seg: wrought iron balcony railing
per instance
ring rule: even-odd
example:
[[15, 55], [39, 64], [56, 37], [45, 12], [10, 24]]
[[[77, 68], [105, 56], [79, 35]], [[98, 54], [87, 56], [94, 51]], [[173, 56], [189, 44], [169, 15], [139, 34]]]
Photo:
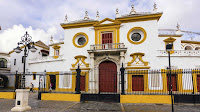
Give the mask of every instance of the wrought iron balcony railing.
[[125, 47], [124, 43], [109, 43], [105, 44], [100, 44], [92, 45], [90, 46], [90, 50], [107, 50], [120, 49], [124, 49]]

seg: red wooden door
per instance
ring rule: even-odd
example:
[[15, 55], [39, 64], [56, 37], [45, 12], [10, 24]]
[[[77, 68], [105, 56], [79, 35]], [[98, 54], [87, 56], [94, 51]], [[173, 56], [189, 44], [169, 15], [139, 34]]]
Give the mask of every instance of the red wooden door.
[[[171, 74], [172, 88], [173, 91], [177, 91], [177, 85], [176, 74]], [[170, 75], [168, 75], [167, 85], [167, 89], [169, 92], [169, 87], [170, 79]]]
[[133, 75], [132, 78], [132, 91], [144, 91], [144, 80], [143, 75]]
[[197, 89], [199, 93], [200, 91], [200, 75], [197, 75]]
[[80, 79], [80, 87], [81, 91], [85, 91], [85, 76], [81, 76]]
[[99, 92], [117, 92], [117, 68], [116, 64], [110, 61], [106, 61], [102, 62], [99, 66]]
[[105, 33], [103, 34], [102, 35], [102, 44], [112, 43], [112, 33]]

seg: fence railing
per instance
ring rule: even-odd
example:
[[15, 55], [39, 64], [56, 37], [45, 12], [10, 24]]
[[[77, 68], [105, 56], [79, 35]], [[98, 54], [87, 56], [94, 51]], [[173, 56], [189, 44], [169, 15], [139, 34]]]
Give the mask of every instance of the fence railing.
[[[33, 88], [34, 92], [36, 91], [41, 92], [62, 92], [71, 93], [75, 93], [75, 89], [76, 73], [68, 72], [57, 73], [53, 72], [43, 72], [41, 73], [26, 73], [25, 76], [25, 88], [28, 89]], [[22, 73], [18, 72], [14, 73], [0, 73], [0, 92], [14, 92], [16, 89], [20, 89], [21, 87]], [[80, 75], [85, 75], [83, 74], [82, 74]]]
[[[200, 50], [173, 50], [174, 52], [170, 55], [173, 56], [200, 56]], [[157, 52], [157, 56], [168, 56], [168, 54], [166, 50], [158, 50]]]
[[29, 59], [29, 62], [30, 64], [33, 63], [48, 62], [53, 61], [63, 60], [63, 55], [58, 55], [60, 56], [46, 56], [39, 58], [37, 58]]
[[[192, 95], [200, 95], [200, 69], [183, 69], [171, 70], [171, 76], [170, 74], [169, 70], [164, 69], [152, 70], [133, 70], [121, 68], [119, 73], [113, 69], [106, 69], [106, 68], [98, 72], [96, 71], [89, 70], [91, 71], [86, 71], [60, 72], [58, 73], [54, 72], [32, 73], [26, 73], [25, 76], [26, 79], [25, 84], [25, 88], [31, 88], [32, 84], [34, 89], [40, 92], [55, 92], [72, 93], [76, 93], [109, 94], [149, 94], [153, 95], [160, 94], [165, 94], [165, 95], [169, 94], [170, 81], [170, 77], [171, 77], [172, 91], [173, 94]], [[17, 72], [15, 73], [0, 73], [0, 91], [13, 91], [21, 87], [21, 81], [22, 73]], [[96, 77], [96, 73], [98, 73], [99, 77]], [[94, 72], [95, 74], [90, 74]]]
[[[153, 94], [151, 95], [158, 94], [170, 94], [170, 85], [171, 84], [172, 84], [172, 94], [192, 94], [197, 95], [195, 94], [200, 94], [200, 70], [192, 69], [184, 70], [186, 69], [180, 69], [178, 70], [171, 70], [171, 76], [169, 71], [170, 70], [126, 70], [124, 77], [128, 80], [124, 80], [125, 85], [125, 94]], [[170, 76], [171, 78], [171, 83], [170, 84], [170, 80]]]

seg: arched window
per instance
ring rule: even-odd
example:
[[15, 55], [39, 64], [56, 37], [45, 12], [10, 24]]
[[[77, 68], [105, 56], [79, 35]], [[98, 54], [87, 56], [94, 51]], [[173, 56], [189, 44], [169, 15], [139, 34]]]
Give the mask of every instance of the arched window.
[[195, 50], [200, 50], [200, 47], [196, 47]]
[[0, 58], [0, 68], [7, 68], [7, 60], [3, 58]]
[[186, 45], [185, 50], [193, 50], [191, 46], [187, 46]]

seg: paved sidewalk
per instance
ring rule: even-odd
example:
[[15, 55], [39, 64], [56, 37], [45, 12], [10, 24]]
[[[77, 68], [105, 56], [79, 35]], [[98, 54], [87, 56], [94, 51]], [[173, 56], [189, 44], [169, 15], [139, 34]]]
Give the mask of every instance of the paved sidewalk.
[[[126, 104], [114, 103], [94, 102], [84, 102], [86, 103], [80, 102], [76, 102], [56, 101], [43, 101], [37, 100], [37, 94], [35, 93], [30, 93], [29, 104], [32, 108], [31, 110], [30, 110], [26, 112], [171, 112], [171, 105], [164, 104], [166, 105], [158, 104]], [[175, 111], [176, 112], [200, 112], [200, 105], [188, 104], [179, 104], [178, 106], [176, 103], [174, 107]], [[13, 99], [0, 99], [0, 112], [10, 112], [11, 108], [14, 107], [15, 100]]]

